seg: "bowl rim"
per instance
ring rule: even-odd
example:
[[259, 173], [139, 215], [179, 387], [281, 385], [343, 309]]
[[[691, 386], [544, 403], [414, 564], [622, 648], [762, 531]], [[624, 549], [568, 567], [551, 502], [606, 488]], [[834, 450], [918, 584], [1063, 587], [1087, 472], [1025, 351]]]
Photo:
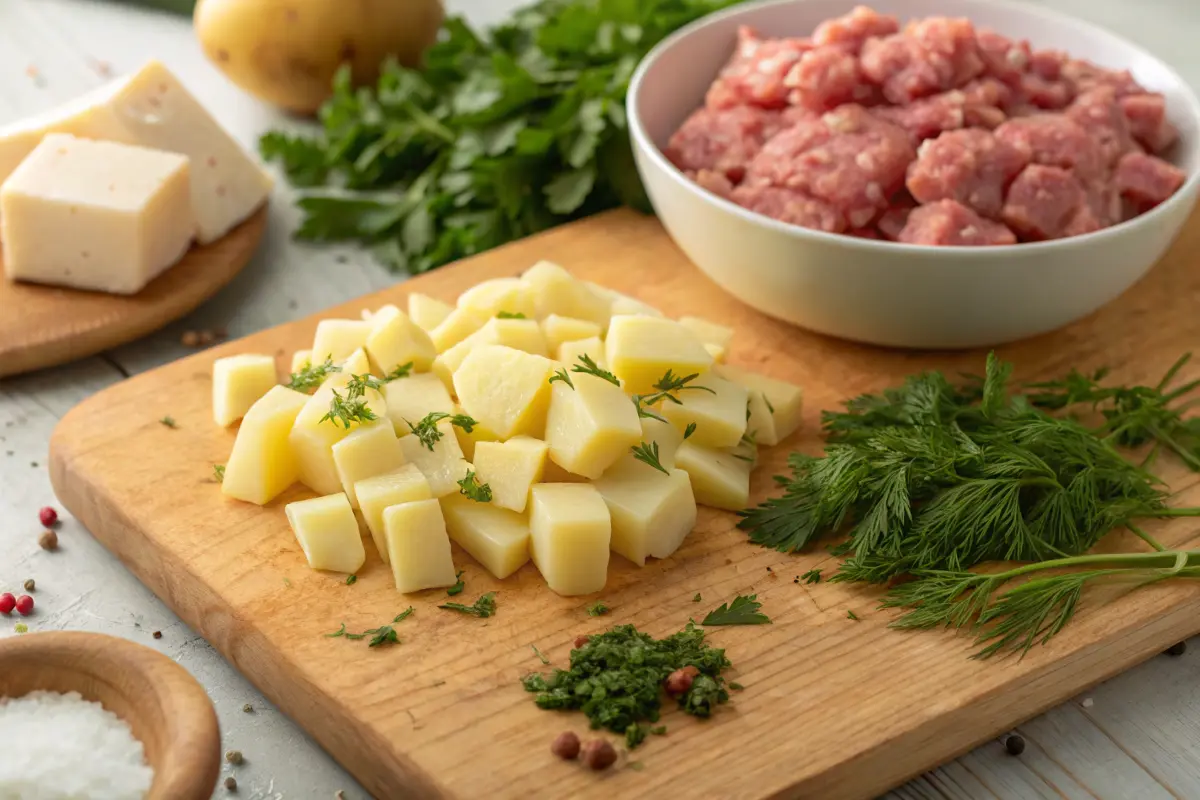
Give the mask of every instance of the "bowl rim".
[[[1090, 244], [1102, 245], [1107, 240], [1125, 235], [1136, 227], [1150, 225], [1185, 204], [1193, 204], [1200, 187], [1200, 169], [1194, 169], [1177, 191], [1167, 200], [1145, 213], [1097, 231], [1048, 241], [986, 246], [916, 244], [863, 238], [840, 233], [830, 233], [782, 221], [745, 208], [706, 189], [686, 177], [650, 138], [638, 112], [638, 99], [649, 72], [665, 53], [701, 30], [748, 14], [765, 7], [799, 5], [806, 0], [752, 0], [707, 15], [686, 25], [663, 39], [642, 58], [631, 78], [625, 104], [630, 134], [635, 146], [676, 184], [700, 199], [747, 222], [796, 239], [812, 238], [821, 243], [860, 248], [868, 252], [885, 253], [898, 251], [938, 258], [962, 257], [966, 254], [997, 256], [1036, 252], [1046, 254]], [[1195, 89], [1170, 65], [1139, 45], [1099, 25], [1063, 12], [1008, 0], [986, 0], [988, 6], [1002, 8], [1026, 17], [1045, 19], [1072, 25], [1088, 35], [1136, 52], [1175, 80], [1185, 101], [1197, 134], [1189, 149], [1195, 162], [1200, 163], [1200, 100]], [[969, 5], [981, 5], [985, 0], [958, 0]], [[847, 0], [848, 7], [860, 5], [866, 0]]]

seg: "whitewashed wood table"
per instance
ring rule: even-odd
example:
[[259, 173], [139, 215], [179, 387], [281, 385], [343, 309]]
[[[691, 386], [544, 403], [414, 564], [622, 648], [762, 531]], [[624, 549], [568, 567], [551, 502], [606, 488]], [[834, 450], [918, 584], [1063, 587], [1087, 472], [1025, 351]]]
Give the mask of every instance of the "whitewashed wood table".
[[[63, 519], [58, 553], [47, 553], [38, 548], [37, 508], [55, 503], [45, 467], [48, 440], [57, 419], [79, 400], [123, 378], [187, 354], [179, 339], [184, 330], [221, 327], [237, 338], [395, 283], [399, 279], [352, 249], [309, 249], [288, 239], [297, 219], [283, 180], [274, 197], [268, 234], [256, 260], [228, 287], [190, 317], [139, 342], [76, 363], [0, 383], [0, 590], [34, 577], [39, 612], [28, 621], [36, 630], [81, 629], [125, 636], [162, 650], [184, 665], [206, 686], [220, 716], [226, 747], [242, 750], [246, 763], [223, 771], [236, 777], [242, 798], [331, 798], [341, 789], [349, 799], [367, 794], [304, 733], [276, 710], [202, 639], [184, 625], [73, 520]], [[892, 792], [890, 798], [1102, 798], [1106, 800], [1200, 799], [1200, 639], [1181, 657], [1159, 656], [1020, 727], [1028, 746], [1021, 757], [1008, 756], [1001, 741], [992, 742]], [[261, 133], [273, 127], [297, 125], [233, 88], [204, 59], [185, 19], [92, 0], [0, 0], [0, 124], [46, 108], [154, 57], [168, 63], [238, 139], [251, 148]], [[1193, 0], [1047, 0], [1043, 3], [1103, 24], [1143, 44], [1176, 67], [1194, 85], [1200, 85], [1200, 4]], [[447, 5], [481, 25], [498, 19], [517, 4], [511, 0], [452, 0]], [[11, 621], [5, 620], [0, 636], [14, 635]]]

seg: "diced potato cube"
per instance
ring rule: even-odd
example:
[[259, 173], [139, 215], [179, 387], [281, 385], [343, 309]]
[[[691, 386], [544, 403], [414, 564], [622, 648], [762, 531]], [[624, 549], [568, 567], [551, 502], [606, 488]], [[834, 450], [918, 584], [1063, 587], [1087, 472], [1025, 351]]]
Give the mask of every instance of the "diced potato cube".
[[453, 312], [454, 307], [439, 300], [420, 293], [413, 293], [408, 296], [407, 307], [407, 312], [410, 319], [427, 332], [431, 332], [447, 318]]
[[329, 357], [336, 363], [344, 361], [357, 349], [364, 347], [371, 328], [371, 323], [365, 320], [325, 319], [318, 323], [312, 350], [312, 363], [321, 364]]
[[450, 538], [477, 560], [497, 579], [503, 579], [514, 573], [529, 560], [529, 522], [524, 516], [491, 503], [479, 503], [460, 495], [446, 495], [440, 502]]
[[485, 345], [473, 349], [454, 374], [455, 393], [466, 412], [493, 438], [502, 440], [521, 434], [540, 436], [544, 430], [550, 391], [549, 379], [553, 370], [553, 363], [549, 359], [504, 346]]
[[654, 384], [662, 379], [668, 369], [678, 376], [708, 373], [713, 363], [712, 357], [691, 332], [674, 321], [644, 316], [617, 316], [612, 318], [606, 342], [606, 356], [609, 368], [622, 382], [626, 391], [636, 394], [652, 394]]
[[482, 441], [476, 444], [472, 461], [479, 481], [488, 484], [492, 491], [492, 505], [520, 513], [525, 511], [531, 486], [543, 480], [548, 445], [545, 442], [525, 436], [519, 436], [502, 443]]
[[[350, 371], [335, 373], [311, 396], [296, 418], [288, 439], [296, 460], [300, 481], [318, 494], [333, 494], [342, 490], [342, 485], [333, 456], [332, 446], [347, 437], [352, 430], [360, 426], [360, 422], [352, 422], [349, 429], [333, 419], [322, 419], [330, 412], [335, 390], [343, 400], [346, 396], [346, 386], [352, 375]], [[376, 419], [385, 415], [385, 404], [382, 393], [368, 388], [365, 398], [367, 407]]]
[[664, 401], [654, 405], [653, 411], [666, 418], [682, 432], [688, 425], [693, 423], [697, 426], [689, 440], [696, 444], [716, 448], [724, 448], [736, 446], [746, 432], [748, 397], [747, 390], [741, 385], [710, 374], [693, 381], [677, 393], [679, 403]]
[[277, 384], [254, 404], [244, 416], [225, 468], [221, 489], [224, 495], [264, 506], [298, 479], [296, 458], [289, 443], [289, 434], [298, 415], [309, 400], [309, 396]]
[[658, 309], [637, 299], [618, 293], [611, 303], [610, 312], [612, 316], [627, 315], [648, 316], [660, 318], [665, 318], [664, 314]]
[[398, 435], [405, 435], [411, 432], [409, 423], [415, 424], [432, 412], [453, 413], [454, 404], [444, 384], [433, 373], [418, 373], [407, 377], [390, 381], [384, 385], [384, 393], [388, 415]]
[[359, 504], [354, 487], [358, 481], [394, 471], [405, 464], [404, 456], [391, 421], [385, 417], [358, 428], [332, 446], [333, 459], [345, 493], [352, 507], [358, 508]]
[[[800, 426], [802, 409], [802, 390], [793, 384], [766, 377], [743, 369], [727, 366], [721, 366], [718, 372], [722, 377], [762, 393], [764, 404], [771, 415], [774, 423], [774, 435], [769, 438], [760, 434], [757, 440], [760, 444], [769, 445], [777, 444], [789, 436]], [[754, 408], [750, 414], [754, 417]]]
[[433, 498], [427, 479], [414, 464], [406, 464], [392, 472], [361, 480], [354, 485], [361, 511], [377, 550], [385, 564], [390, 564], [383, 519], [384, 509], [394, 505]]
[[317, 570], [353, 573], [360, 569], [365, 561], [365, 551], [360, 534], [357, 520], [345, 495], [340, 493], [290, 503], [285, 506], [286, 516], [311, 568]]
[[389, 554], [389, 560], [397, 590], [404, 594], [428, 589], [452, 586], [457, 582], [456, 571], [452, 559], [450, 543], [440, 505], [436, 499], [427, 499], [390, 506], [384, 512], [384, 524]]
[[536, 355], [547, 356], [546, 340], [537, 322], [531, 319], [506, 319], [494, 318], [477, 331], [438, 356], [433, 365], [434, 373], [450, 388], [453, 384], [453, 376], [471, 351], [483, 345], [500, 345]]
[[576, 373], [571, 376], [574, 388], [559, 380], [550, 385], [551, 397], [546, 422], [546, 437], [550, 459], [567, 471], [593, 479], [597, 478], [621, 456], [641, 441], [642, 429], [635, 406], [619, 387], [594, 375]]
[[415, 434], [409, 434], [400, 438], [400, 444], [406, 460], [415, 465], [427, 479], [433, 497], [438, 498], [459, 491], [458, 481], [462, 480], [470, 469], [470, 465], [463, 456], [463, 452], [453, 431], [453, 424], [447, 420], [438, 424], [437, 429], [442, 434], [432, 451], [425, 447]]
[[290, 366], [290, 372], [294, 373], [299, 371], [305, 367], [311, 365], [311, 360], [312, 350], [296, 350], [293, 354]]
[[599, 337], [591, 337], [581, 340], [563, 342], [557, 350], [557, 359], [569, 372], [574, 365], [581, 363], [581, 357], [587, 354], [600, 368], [607, 368], [607, 362], [605, 354], [605, 345]]
[[438, 353], [443, 353], [479, 329], [490, 320], [490, 315], [476, 310], [459, 308], [454, 310], [439, 324], [430, 333], [431, 339]]
[[665, 558], [674, 553], [696, 524], [697, 508], [688, 474], [680, 469], [671, 469], [669, 476], [641, 462], [622, 460], [593, 484], [610, 510], [612, 528], [611, 549], [642, 567], [647, 557]]
[[251, 406], [277, 384], [274, 358], [270, 355], [242, 354], [218, 359], [213, 364], [213, 412], [216, 423], [221, 426], [228, 426], [244, 416]]
[[561, 267], [545, 260], [536, 264], [524, 273], [522, 280], [531, 288], [538, 318], [542, 319], [554, 314], [591, 321], [600, 326], [602, 331], [607, 328], [611, 304], [608, 298], [602, 296]]
[[536, 484], [531, 491], [530, 514], [530, 549], [532, 559], [551, 590], [563, 596], [583, 595], [600, 591], [605, 587], [611, 540], [611, 521], [607, 506], [593, 485], [585, 484], [543, 484]]
[[436, 354], [430, 335], [394, 306], [387, 306], [375, 313], [370, 322], [371, 330], [366, 340], [365, 348], [373, 368], [379, 376], [385, 377], [398, 367], [406, 365], [417, 371], [428, 371]]
[[690, 478], [695, 498], [699, 504], [732, 511], [738, 511], [746, 508], [749, 501], [749, 485], [752, 463], [731, 453], [702, 447], [687, 440], [680, 445], [675, 457], [677, 467], [685, 471]]
[[776, 432], [774, 417], [763, 393], [756, 389], [748, 389], [748, 403], [749, 415], [746, 436], [755, 443], [766, 445], [773, 445], [778, 443], [780, 438]]
[[720, 325], [697, 317], [686, 316], [678, 318], [678, 323], [690, 331], [702, 343], [716, 345], [723, 350], [728, 348], [734, 335], [734, 330], [728, 327]]
[[458, 307], [472, 309], [493, 316], [502, 313], [513, 315], [521, 314], [528, 319], [533, 319], [536, 312], [533, 293], [530, 287], [519, 278], [507, 277], [486, 280], [472, 287], [461, 294], [457, 302]]
[[648, 444], [655, 443], [659, 446], [659, 461], [665, 468], [672, 469], [675, 465], [675, 455], [680, 445], [683, 441], [683, 433], [671, 423], [648, 417], [640, 418], [642, 433], [641, 441]]
[[600, 337], [601, 329], [599, 325], [591, 321], [551, 314], [544, 319], [541, 324], [548, 352], [557, 354], [563, 342], [583, 340]]

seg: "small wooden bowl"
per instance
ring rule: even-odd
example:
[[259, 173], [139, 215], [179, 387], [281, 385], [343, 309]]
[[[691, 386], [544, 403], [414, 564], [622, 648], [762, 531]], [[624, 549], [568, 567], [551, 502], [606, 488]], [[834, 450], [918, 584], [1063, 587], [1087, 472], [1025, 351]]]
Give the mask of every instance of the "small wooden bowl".
[[220, 768], [220, 736], [217, 716], [205, 691], [188, 672], [166, 656], [128, 640], [100, 634], [77, 632], [46, 632], [0, 639], [0, 697], [19, 697], [34, 691], [77, 692], [89, 701], [96, 701], [131, 725], [133, 735], [144, 744], [147, 761], [154, 768], [154, 778], [147, 797], [151, 800], [207, 800], [212, 794]]

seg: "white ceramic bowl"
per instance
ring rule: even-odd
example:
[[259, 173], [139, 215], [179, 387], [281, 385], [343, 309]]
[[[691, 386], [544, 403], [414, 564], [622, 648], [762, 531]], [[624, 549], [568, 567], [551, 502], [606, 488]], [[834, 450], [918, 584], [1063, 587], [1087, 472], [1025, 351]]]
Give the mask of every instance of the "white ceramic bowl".
[[661, 152], [677, 126], [703, 102], [704, 93], [732, 52], [738, 26], [750, 25], [766, 36], [808, 36], [821, 21], [847, 13], [857, 0], [776, 0], [736, 6], [681, 29], [649, 52], [631, 81], [627, 109], [637, 167], [656, 211], [669, 234], [691, 260], [729, 293], [764, 313], [827, 335], [881, 345], [915, 348], [963, 348], [998, 344], [1053, 330], [1086, 315], [1118, 296], [1145, 274], [1171, 244], [1195, 204], [1200, 184], [1200, 101], [1175, 72], [1148, 52], [1104, 29], [1033, 6], [987, 0], [878, 0], [868, 5], [904, 20], [928, 16], [964, 17], [1015, 39], [1028, 39], [1035, 48], [1055, 48], [1110, 68], [1128, 68], [1142, 85], [1167, 96], [1168, 115], [1182, 135], [1171, 157], [1190, 177], [1178, 193], [1151, 212], [1099, 232], [1055, 241], [998, 247], [932, 247], [865, 240], [813, 231], [758, 215], [702, 189], [673, 166]]

